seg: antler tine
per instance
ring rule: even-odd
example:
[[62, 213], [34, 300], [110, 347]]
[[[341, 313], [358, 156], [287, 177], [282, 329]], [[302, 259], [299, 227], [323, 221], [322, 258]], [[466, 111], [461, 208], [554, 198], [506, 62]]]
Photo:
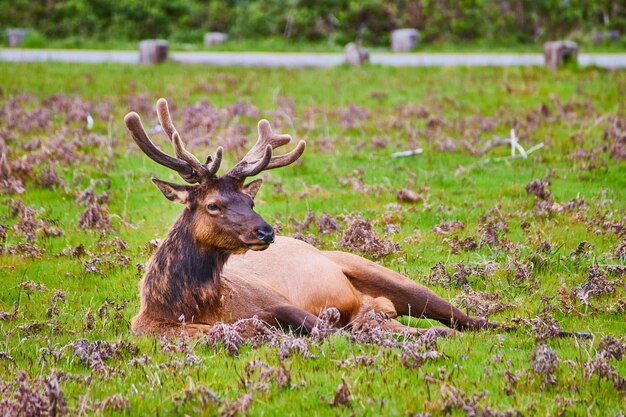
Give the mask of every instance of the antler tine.
[[258, 124], [258, 128], [259, 138], [257, 142], [269, 143], [273, 149], [284, 145], [290, 142], [292, 138], [287, 134], [275, 134], [272, 130], [270, 123], [265, 119], [261, 119]]
[[177, 157], [187, 162], [197, 171], [202, 173], [202, 165], [198, 159], [186, 149], [172, 121], [167, 100], [161, 97], [157, 102], [156, 108], [159, 121], [164, 131], [172, 142]]
[[291, 151], [289, 153], [273, 157], [265, 168], [266, 170], [278, 168], [289, 165], [295, 162], [303, 153], [306, 147], [306, 143], [304, 140], [300, 140], [297, 146]]
[[287, 154], [272, 157], [272, 150], [291, 142], [291, 135], [273, 133], [270, 125], [267, 120], [263, 119], [258, 123], [258, 128], [259, 138], [255, 144], [239, 163], [238, 163], [226, 174], [232, 177], [241, 179], [258, 174], [264, 170], [277, 168], [288, 165], [294, 162], [301, 156], [305, 149], [305, 141], [300, 141], [296, 148]]
[[176, 171], [188, 182], [198, 182], [194, 180], [194, 169], [186, 162], [168, 155], [159, 150], [156, 146], [150, 139], [145, 131], [140, 118], [138, 114], [134, 112], [129, 112], [125, 118], [125, 123], [133, 138], [139, 147], [146, 155], [159, 164]]
[[216, 151], [215, 157], [213, 158], [209, 155], [205, 164], [207, 167], [209, 174], [214, 175], [215, 175], [219, 168], [221, 164], [223, 153], [223, 147], [219, 146]]
[[185, 148], [179, 135], [177, 131], [174, 131], [172, 137], [171, 137], [175, 152], [177, 157], [188, 163], [193, 169], [199, 173], [206, 172], [207, 168], [199, 162], [199, 160]]
[[169, 138], [172, 139], [173, 135], [177, 131], [173, 124], [169, 110], [169, 107], [166, 99], [162, 98], [158, 98], [156, 106], [159, 122], [163, 129]]

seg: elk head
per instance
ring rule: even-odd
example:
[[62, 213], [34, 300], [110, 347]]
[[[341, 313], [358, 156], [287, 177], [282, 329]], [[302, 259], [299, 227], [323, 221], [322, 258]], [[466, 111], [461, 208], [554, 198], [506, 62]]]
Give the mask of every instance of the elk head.
[[290, 135], [280, 135], [273, 132], [267, 119], [258, 122], [259, 137], [256, 143], [242, 159], [222, 177], [216, 175], [222, 160], [223, 148], [218, 146], [214, 156], [208, 156], [205, 163], [202, 163], [186, 149], [172, 122], [166, 100], [162, 98], [157, 101], [157, 112], [162, 129], [172, 142], [176, 157], [171, 156], [159, 150], [146, 134], [138, 114], [133, 111], [125, 116], [125, 123], [134, 140], [144, 153], [156, 162], [176, 171], [189, 185], [174, 184], [154, 178], [151, 179], [167, 199], [184, 204], [191, 234], [199, 244], [207, 247], [232, 253], [243, 252], [247, 250], [265, 250], [274, 240], [274, 232], [271, 226], [255, 212], [253, 200], [262, 183], [260, 178], [245, 184], [246, 178], [254, 176], [265, 170], [286, 166], [296, 161], [304, 151], [306, 142], [300, 141], [295, 149], [285, 155], [272, 156], [272, 150], [292, 141]]

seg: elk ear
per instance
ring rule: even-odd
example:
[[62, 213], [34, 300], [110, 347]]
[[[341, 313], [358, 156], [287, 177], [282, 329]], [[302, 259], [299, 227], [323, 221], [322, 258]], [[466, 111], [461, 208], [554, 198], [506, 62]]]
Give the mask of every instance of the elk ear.
[[253, 199], [254, 199], [262, 184], [262, 179], [258, 178], [243, 186], [242, 189], [243, 192], [248, 195]]
[[175, 184], [163, 181], [153, 177], [152, 182], [156, 185], [166, 198], [171, 201], [178, 202], [182, 204], [188, 205], [190, 199], [189, 188], [188, 186], [184, 185]]

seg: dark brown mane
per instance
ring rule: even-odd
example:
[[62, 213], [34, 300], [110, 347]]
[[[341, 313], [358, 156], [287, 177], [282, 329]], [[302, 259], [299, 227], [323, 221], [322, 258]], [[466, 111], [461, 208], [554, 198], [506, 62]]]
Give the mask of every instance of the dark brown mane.
[[219, 298], [219, 279], [222, 268], [229, 256], [228, 252], [196, 243], [191, 230], [192, 224], [192, 211], [186, 207], [159, 247], [146, 268], [143, 284], [146, 294], [146, 309], [153, 313], [158, 312], [168, 319], [184, 316], [185, 321], [197, 320], [202, 313], [198, 306], [216, 305]]

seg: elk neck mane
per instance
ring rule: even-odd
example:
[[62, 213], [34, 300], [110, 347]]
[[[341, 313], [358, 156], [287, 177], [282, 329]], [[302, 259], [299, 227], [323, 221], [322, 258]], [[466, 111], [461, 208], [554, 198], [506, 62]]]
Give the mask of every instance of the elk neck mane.
[[[222, 269], [228, 258], [230, 253], [226, 251], [203, 245], [195, 239], [191, 231], [193, 225], [191, 209], [185, 208], [165, 238], [158, 247], [157, 251], [147, 266], [143, 283], [149, 303], [159, 304], [159, 311], [170, 310], [168, 316], [184, 314], [187, 319], [199, 313], [196, 306], [216, 305], [219, 301], [219, 282]], [[196, 303], [191, 302], [194, 298]]]

